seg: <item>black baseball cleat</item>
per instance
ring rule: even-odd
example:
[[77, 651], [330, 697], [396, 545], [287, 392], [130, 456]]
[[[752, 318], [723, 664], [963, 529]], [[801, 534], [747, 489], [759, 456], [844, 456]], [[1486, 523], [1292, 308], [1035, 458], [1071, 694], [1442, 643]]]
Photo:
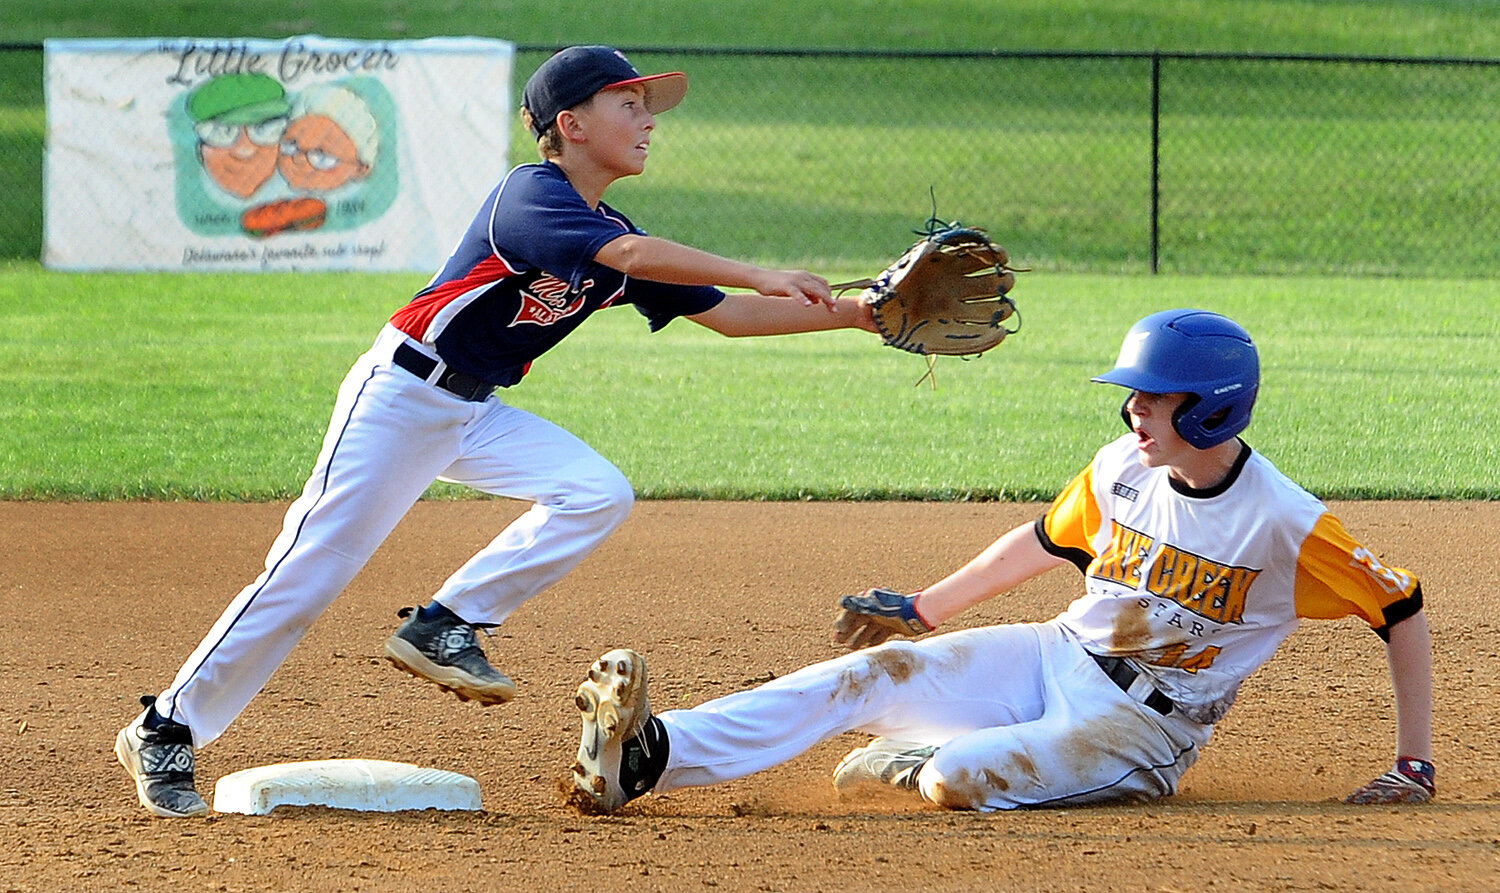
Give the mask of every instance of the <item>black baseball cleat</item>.
[[146, 708], [137, 718], [118, 733], [115, 746], [116, 756], [135, 781], [139, 800], [153, 814], [164, 817], [188, 817], [206, 814], [209, 806], [195, 788], [195, 760], [191, 732], [186, 725], [165, 720], [154, 713], [155, 696], [143, 696], [140, 703]]
[[505, 703], [514, 697], [516, 690], [515, 682], [494, 668], [487, 659], [477, 641], [476, 628], [436, 602], [425, 608], [404, 608], [397, 614], [406, 620], [385, 643], [385, 656], [390, 663], [414, 676], [434, 683], [464, 701], [475, 701], [485, 705]]
[[641, 655], [628, 649], [616, 649], [601, 656], [590, 668], [588, 679], [580, 685], [574, 701], [582, 716], [582, 736], [579, 752], [572, 770], [572, 787], [567, 799], [580, 811], [591, 814], [608, 814], [652, 789], [666, 767], [669, 745], [664, 725], [650, 713], [645, 662]]

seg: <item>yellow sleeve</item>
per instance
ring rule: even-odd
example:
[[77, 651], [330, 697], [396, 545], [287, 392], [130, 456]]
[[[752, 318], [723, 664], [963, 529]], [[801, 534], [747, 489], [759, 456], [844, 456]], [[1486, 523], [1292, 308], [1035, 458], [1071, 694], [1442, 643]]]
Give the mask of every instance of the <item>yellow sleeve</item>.
[[1368, 549], [1355, 540], [1332, 513], [1324, 512], [1299, 550], [1294, 596], [1298, 617], [1319, 619], [1334, 619], [1351, 615], [1359, 616], [1384, 637], [1390, 626], [1415, 614], [1423, 608], [1420, 581], [1408, 570], [1385, 565]]
[[1102, 524], [1102, 513], [1094, 497], [1091, 464], [1076, 476], [1055, 499], [1052, 504], [1036, 525], [1038, 537], [1048, 552], [1071, 561], [1083, 571], [1096, 555], [1092, 543]]

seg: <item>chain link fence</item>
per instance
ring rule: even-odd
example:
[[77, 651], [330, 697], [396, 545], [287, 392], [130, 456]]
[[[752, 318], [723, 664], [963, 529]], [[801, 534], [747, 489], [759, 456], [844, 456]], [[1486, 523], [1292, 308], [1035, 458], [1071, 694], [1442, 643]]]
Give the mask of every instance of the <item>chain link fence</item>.
[[[1023, 263], [1039, 270], [1132, 273], [1493, 276], [1500, 258], [1500, 60], [1124, 53], [914, 53], [633, 48], [627, 52], [642, 71], [686, 70], [693, 85], [688, 100], [660, 121], [647, 174], [612, 186], [609, 199], [654, 233], [732, 256], [820, 268], [837, 265], [877, 269], [907, 245], [930, 216], [988, 228]], [[0, 259], [36, 259], [41, 252], [43, 113], [41, 47], [0, 44]], [[520, 82], [553, 48], [520, 46], [515, 64]], [[517, 123], [510, 155], [514, 162], [535, 159], [535, 150]]]

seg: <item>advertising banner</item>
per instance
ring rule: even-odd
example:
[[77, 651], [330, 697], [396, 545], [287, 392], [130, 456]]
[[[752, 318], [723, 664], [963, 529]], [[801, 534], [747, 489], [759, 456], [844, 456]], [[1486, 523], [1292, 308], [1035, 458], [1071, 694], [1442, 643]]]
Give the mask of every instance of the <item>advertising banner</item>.
[[431, 271], [441, 264], [483, 198], [507, 170], [511, 121], [516, 117], [510, 86], [514, 50], [511, 42], [477, 38], [436, 38], [408, 41], [362, 41], [303, 36], [283, 40], [206, 38], [45, 41], [46, 143], [44, 166], [44, 265], [62, 270], [297, 271], [308, 270]]

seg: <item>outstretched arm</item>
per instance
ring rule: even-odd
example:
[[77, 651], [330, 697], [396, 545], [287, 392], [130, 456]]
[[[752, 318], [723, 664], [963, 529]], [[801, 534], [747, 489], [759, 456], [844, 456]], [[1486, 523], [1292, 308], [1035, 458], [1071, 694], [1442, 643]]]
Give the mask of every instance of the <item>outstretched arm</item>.
[[824, 307], [780, 297], [770, 297], [763, 294], [729, 293], [716, 307], [688, 318], [723, 335], [735, 337], [786, 334], [844, 328], [858, 328], [876, 332], [870, 307], [857, 298], [833, 299]]
[[835, 299], [825, 278], [803, 270], [775, 270], [727, 258], [664, 239], [628, 233], [605, 244], [595, 256], [595, 260], [635, 278], [682, 285], [705, 285], [750, 290], [754, 293], [732, 293], [712, 309], [688, 318], [726, 336], [768, 335], [845, 328], [861, 328], [872, 332], [877, 331], [870, 308], [857, 298]]
[[1033, 577], [1067, 562], [1045, 550], [1037, 536], [1034, 523], [1028, 522], [1007, 532], [962, 568], [922, 591], [917, 598], [918, 610], [931, 626], [935, 627], [979, 603], [1008, 590]]
[[912, 635], [931, 630], [972, 606], [1010, 589], [1026, 580], [1067, 562], [1047, 552], [1038, 537], [1033, 523], [1026, 523], [1007, 532], [967, 564], [942, 580], [911, 596], [879, 589], [841, 599], [841, 610], [835, 622], [835, 641], [856, 648], [877, 644], [896, 634]]
[[1432, 665], [1430, 629], [1425, 613], [1420, 612], [1390, 627], [1387, 654], [1397, 712], [1397, 750], [1395, 767], [1348, 797], [1350, 803], [1424, 802], [1435, 793], [1434, 772], [1432, 761]]
[[828, 283], [824, 278], [805, 271], [774, 270], [724, 257], [664, 239], [630, 233], [611, 240], [597, 252], [594, 259], [633, 278], [683, 285], [701, 285], [750, 289], [761, 294], [795, 298], [802, 304], [831, 303], [832, 298]]

